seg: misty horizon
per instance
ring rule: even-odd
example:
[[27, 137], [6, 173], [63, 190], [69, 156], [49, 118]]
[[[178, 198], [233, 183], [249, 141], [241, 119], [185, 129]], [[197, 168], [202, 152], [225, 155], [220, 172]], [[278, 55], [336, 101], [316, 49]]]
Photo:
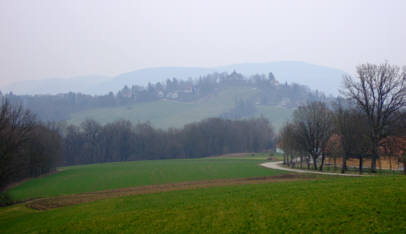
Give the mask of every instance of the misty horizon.
[[[2, 68], [0, 68], [0, 86], [24, 80], [35, 80], [74, 77], [92, 75], [115, 76], [124, 72], [156, 67], [213, 67], [228, 64], [286, 61], [300, 61], [339, 69], [351, 74], [357, 65], [368, 62], [379, 63], [386, 61], [401, 66], [406, 64], [404, 56], [406, 36], [402, 29], [405, 18], [403, 13], [406, 6], [403, 1], [342, 1], [338, 2], [312, 1], [303, 2], [255, 1], [250, 3], [242, 1], [199, 1], [195, 2], [183, 1], [166, 2], [132, 1], [118, 1], [114, 3], [107, 1], [80, 1], [56, 3], [48, 0], [34, 1], [26, 1], [22, 3], [6, 1], [0, 3], [0, 43]], [[384, 13], [385, 17], [375, 17]]]
[[214, 73], [227, 73], [236, 72], [248, 77], [255, 75], [266, 75], [272, 72], [280, 83], [295, 83], [308, 86], [312, 89], [321, 91], [329, 95], [337, 95], [342, 83], [342, 77], [348, 73], [341, 70], [308, 63], [299, 61], [279, 61], [270, 63], [243, 63], [211, 67], [189, 67], [185, 66], [173, 67], [158, 67], [146, 68], [128, 72], [124, 72], [114, 76], [92, 75], [63, 78], [54, 78], [39, 80], [32, 80], [15, 82], [8, 85], [0, 86], [0, 90], [6, 93], [11, 92], [21, 95], [50, 94], [54, 94], [72, 92], [78, 92], [95, 95], [102, 95], [111, 92], [116, 92], [125, 86], [134, 86], [132, 85], [145, 86], [151, 83], [164, 82], [168, 79], [175, 78], [181, 80], [195, 79]]

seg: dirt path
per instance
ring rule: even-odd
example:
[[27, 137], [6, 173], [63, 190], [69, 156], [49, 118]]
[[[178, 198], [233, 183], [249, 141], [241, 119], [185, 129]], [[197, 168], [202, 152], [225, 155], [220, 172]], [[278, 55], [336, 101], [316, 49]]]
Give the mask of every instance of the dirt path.
[[34, 209], [41, 210], [45, 210], [88, 202], [104, 199], [132, 195], [145, 194], [179, 190], [211, 187], [244, 184], [254, 184], [274, 182], [305, 180], [313, 179], [315, 178], [307, 175], [288, 174], [274, 176], [234, 179], [225, 179], [201, 181], [187, 182], [169, 184], [142, 186], [118, 189], [78, 194], [67, 195], [55, 197], [35, 199], [27, 202], [26, 205]]
[[280, 165], [284, 162], [280, 161], [275, 161], [277, 162], [268, 162], [260, 164], [261, 166], [272, 169], [281, 170], [292, 172], [301, 173], [306, 173], [319, 174], [326, 175], [345, 176], [351, 176], [356, 177], [363, 176], [367, 176], [369, 175], [351, 174], [334, 173], [328, 172], [323, 172], [306, 170], [296, 169], [283, 167]]

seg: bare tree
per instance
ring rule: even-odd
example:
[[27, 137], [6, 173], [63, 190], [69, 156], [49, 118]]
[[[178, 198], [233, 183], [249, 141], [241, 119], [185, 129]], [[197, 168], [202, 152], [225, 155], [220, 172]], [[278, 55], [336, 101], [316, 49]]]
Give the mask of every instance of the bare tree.
[[[298, 146], [295, 134], [296, 132], [294, 124], [290, 123], [286, 123], [282, 129], [280, 131], [279, 140], [279, 144], [281, 148], [284, 152], [284, 164], [286, 164], [290, 166], [295, 163], [295, 157], [299, 155], [298, 152], [299, 149]], [[300, 162], [302, 167], [302, 156]]]
[[23, 158], [19, 157], [22, 150], [22, 146], [30, 140], [30, 135], [33, 129], [35, 122], [35, 117], [30, 112], [23, 109], [22, 106], [14, 106], [9, 103], [8, 100], [4, 100], [0, 108], [0, 191], [9, 182], [11, 177], [19, 170], [20, 162]]
[[406, 176], [406, 112], [396, 112], [397, 118], [394, 119], [398, 120], [392, 124], [391, 136], [386, 137], [382, 142], [383, 146], [382, 148], [385, 154], [389, 157], [391, 170], [392, 168], [391, 161], [392, 157], [396, 158], [399, 162], [403, 164], [403, 172]]
[[[337, 134], [335, 134], [331, 136], [327, 144], [327, 148], [326, 150], [328, 153], [330, 160], [332, 157], [333, 161], [333, 170], [336, 171], [337, 169], [337, 158], [342, 157], [343, 159], [343, 168], [347, 168], [346, 167], [345, 157], [342, 156], [344, 155], [341, 143], [341, 136]], [[328, 168], [330, 171], [330, 167], [331, 161]]]
[[401, 72], [399, 67], [386, 63], [378, 65], [370, 64], [363, 64], [357, 67], [357, 76], [354, 78], [349, 76], [345, 76], [344, 79], [345, 90], [342, 92], [345, 96], [354, 100], [366, 116], [368, 121], [369, 129], [369, 138], [371, 142], [371, 156], [372, 154], [371, 167], [372, 171], [376, 173], [376, 161], [379, 156], [378, 150], [381, 140], [388, 135], [389, 126], [393, 120], [394, 113], [406, 105], [406, 76], [405, 71]]
[[325, 103], [319, 102], [313, 102], [309, 104], [304, 106], [300, 106], [294, 113], [294, 123], [296, 126], [296, 137], [298, 146], [301, 148], [301, 151], [308, 153], [312, 159], [313, 163], [314, 169], [317, 169], [317, 159], [322, 156], [321, 164], [319, 169], [322, 170], [324, 164], [324, 160], [326, 155], [324, 150], [326, 147], [329, 139], [333, 132], [332, 115], [331, 111], [328, 108]]
[[335, 130], [339, 136], [340, 145], [343, 153], [342, 157], [343, 159], [342, 163], [341, 173], [344, 173], [347, 168], [346, 160], [350, 158], [355, 157], [359, 158], [359, 170], [362, 174], [363, 164], [363, 158], [370, 150], [368, 138], [368, 129], [367, 122], [364, 115], [358, 110], [351, 107], [344, 107], [343, 103], [338, 102], [335, 109], [334, 116]]

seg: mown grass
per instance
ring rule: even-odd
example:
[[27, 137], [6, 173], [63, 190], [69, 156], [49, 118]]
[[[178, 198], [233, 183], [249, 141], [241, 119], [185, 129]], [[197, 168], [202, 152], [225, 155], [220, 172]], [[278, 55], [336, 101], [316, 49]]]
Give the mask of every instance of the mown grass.
[[61, 172], [45, 177], [33, 179], [25, 182], [13, 188], [7, 192], [13, 200], [23, 200], [32, 198], [97, 191], [146, 185], [205, 180], [217, 179], [240, 178], [264, 176], [268, 176], [285, 173], [282, 171], [272, 170], [260, 167], [259, 164], [266, 159], [266, 155], [260, 153], [254, 157], [250, 154], [244, 157], [233, 157], [190, 159], [161, 160], [109, 163], [64, 167]]
[[[237, 99], [248, 99], [256, 94], [260, 91], [247, 87], [233, 87], [224, 90], [216, 94], [197, 101], [188, 103], [169, 100], [161, 100], [152, 102], [140, 103], [126, 106], [107, 108], [97, 108], [72, 114], [68, 122], [77, 125], [89, 118], [94, 119], [103, 124], [122, 119], [130, 120], [134, 124], [141, 122], [145, 122], [149, 121], [154, 127], [163, 128], [175, 127], [179, 128], [188, 123], [199, 121], [211, 117], [217, 117], [224, 112], [233, 108]], [[275, 128], [280, 128], [284, 123], [291, 116], [292, 110], [279, 107], [267, 106], [258, 106], [258, 112], [254, 115], [258, 117], [262, 115], [271, 121]]]
[[387, 176], [385, 177], [350, 178], [331, 177], [319, 180], [219, 187], [141, 195], [102, 200], [90, 203], [44, 211], [35, 211], [20, 205], [0, 209], [0, 233], [44, 232], [59, 233], [104, 233], [108, 232], [119, 233], [273, 233], [406, 233], [406, 177]]

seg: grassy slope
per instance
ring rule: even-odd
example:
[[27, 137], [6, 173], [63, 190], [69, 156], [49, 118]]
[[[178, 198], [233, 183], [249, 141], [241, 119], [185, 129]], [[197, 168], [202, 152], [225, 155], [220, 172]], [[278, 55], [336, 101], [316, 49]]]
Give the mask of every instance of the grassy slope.
[[[153, 102], [136, 104], [127, 106], [111, 108], [99, 108], [72, 114], [69, 123], [78, 124], [88, 118], [92, 118], [102, 123], [106, 123], [120, 119], [126, 119], [132, 121], [133, 123], [150, 121], [156, 127], [162, 128], [175, 127], [183, 127], [184, 124], [198, 121], [210, 117], [216, 117], [233, 107], [236, 99], [245, 99], [257, 94], [258, 90], [245, 87], [236, 87], [224, 90], [215, 95], [209, 97], [192, 103], [188, 103], [166, 100], [162, 100]], [[292, 111], [284, 108], [265, 106], [259, 106], [257, 116], [262, 114], [270, 119], [276, 128], [280, 127], [286, 119], [290, 117]]]
[[291, 117], [293, 112], [293, 109], [288, 109], [279, 107], [258, 105], [257, 107], [258, 111], [256, 114], [258, 117], [262, 115], [264, 117], [270, 120], [272, 124], [275, 128], [277, 130], [281, 128]]
[[0, 209], [0, 233], [45, 232], [61, 233], [84, 232], [154, 233], [158, 232], [173, 233], [199, 233], [203, 232], [220, 233], [252, 232], [259, 233], [279, 232], [324, 233], [368, 233], [375, 232], [406, 233], [406, 177], [370, 177], [366, 178], [332, 178], [313, 181], [292, 182], [231, 186], [150, 194], [103, 200], [90, 203], [44, 211], [35, 211], [20, 205]]
[[145, 185], [204, 180], [228, 178], [239, 178], [263, 176], [269, 176], [283, 173], [284, 172], [262, 168], [258, 164], [264, 160], [264, 155], [253, 157], [249, 156], [244, 158], [217, 158], [195, 159], [162, 160], [148, 161], [125, 162], [96, 164], [67, 167], [59, 173], [46, 177], [34, 179], [26, 182], [8, 191], [11, 197], [15, 200], [19, 200], [47, 196], [88, 192]]

